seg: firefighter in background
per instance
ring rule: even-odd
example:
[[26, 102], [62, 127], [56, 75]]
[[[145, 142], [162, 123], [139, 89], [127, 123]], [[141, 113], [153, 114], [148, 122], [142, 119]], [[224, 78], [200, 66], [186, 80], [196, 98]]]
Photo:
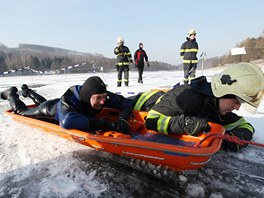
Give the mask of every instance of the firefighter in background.
[[193, 29], [188, 32], [188, 34], [187, 41], [184, 42], [181, 47], [180, 52], [180, 56], [182, 57], [183, 61], [184, 79], [184, 84], [188, 84], [189, 82], [190, 81], [195, 78], [195, 75], [198, 61], [197, 56], [198, 48], [198, 44], [196, 41], [196, 31]]
[[145, 51], [144, 49], [143, 51], [143, 43], [139, 43], [139, 48], [134, 54], [135, 67], [137, 68], [138, 72], [138, 83], [143, 83], [142, 75], [144, 70], [144, 58], [147, 63], [148, 68], [149, 66], [148, 57]]
[[117, 77], [117, 87], [121, 87], [122, 81], [122, 74], [124, 71], [124, 80], [125, 86], [128, 86], [129, 82], [129, 64], [130, 62], [133, 63], [132, 56], [130, 52], [129, 48], [124, 45], [124, 40], [122, 37], [118, 37], [117, 40], [117, 44], [118, 46], [114, 49], [114, 53], [117, 57], [117, 61], [116, 66], [118, 74]]

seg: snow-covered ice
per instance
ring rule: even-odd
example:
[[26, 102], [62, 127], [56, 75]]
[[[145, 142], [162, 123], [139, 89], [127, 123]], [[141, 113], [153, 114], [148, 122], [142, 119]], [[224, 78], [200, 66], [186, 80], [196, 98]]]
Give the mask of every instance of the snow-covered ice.
[[[220, 151], [212, 157], [211, 161], [201, 169], [181, 172], [176, 172], [165, 167], [157, 166], [141, 161], [98, 151], [70, 141], [18, 123], [2, 113], [9, 108], [8, 102], [0, 99], [0, 118], [1, 122], [0, 131], [0, 197], [147, 197], [208, 197], [212, 198], [229, 197], [264, 197], [264, 148], [251, 146], [238, 153], [231, 153]], [[1, 77], [0, 92], [12, 86], [16, 86], [20, 89], [21, 85], [25, 83], [48, 99], [60, 97], [70, 86], [83, 83], [88, 77], [95, 74], [66, 74], [62, 75], [45, 75], [33, 76]], [[126, 96], [156, 88], [170, 88], [182, 80], [183, 71], [163, 71], [151, 72], [145, 71], [143, 78], [144, 84], [137, 84], [137, 71], [130, 71], [130, 87], [116, 87], [116, 73], [95, 73], [106, 82], [109, 91], [118, 92]], [[241, 108], [237, 113], [245, 117], [256, 129], [253, 141], [264, 144], [264, 105], [263, 100], [257, 114], [251, 115]], [[212, 75], [221, 71], [222, 69], [203, 70], [204, 75], [208, 77], [209, 82]], [[22, 98], [28, 104], [32, 104], [31, 100]], [[197, 71], [197, 75], [201, 75], [201, 71]]]

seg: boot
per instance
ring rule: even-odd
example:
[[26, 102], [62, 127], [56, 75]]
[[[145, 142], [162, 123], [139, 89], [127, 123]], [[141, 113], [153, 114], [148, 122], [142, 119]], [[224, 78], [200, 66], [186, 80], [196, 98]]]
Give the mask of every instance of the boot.
[[121, 87], [121, 82], [117, 82], [117, 87]]
[[129, 87], [128, 86], [128, 84], [130, 83], [126, 82], [125, 81], [125, 86]]
[[22, 96], [26, 98], [27, 97], [31, 98], [36, 105], [38, 105], [46, 101], [46, 99], [32, 90], [31, 88], [30, 90], [26, 84], [24, 84], [21, 86], [22, 92]]
[[21, 87], [22, 91], [22, 95], [24, 98], [28, 97], [28, 96], [29, 92], [28, 94], [29, 90], [29, 89], [27, 85], [25, 84], [24, 83]]
[[23, 115], [23, 111], [24, 112], [28, 109], [26, 105], [25, 106], [24, 102], [19, 99], [19, 95], [17, 94], [17, 90], [18, 91], [16, 87], [12, 87], [6, 90], [1, 93], [1, 98], [5, 100], [8, 100], [10, 104], [10, 106], [12, 109], [16, 114], [20, 114]]
[[16, 87], [12, 87], [6, 90], [1, 93], [1, 97], [3, 100], [7, 100], [11, 95], [17, 94], [18, 89]]

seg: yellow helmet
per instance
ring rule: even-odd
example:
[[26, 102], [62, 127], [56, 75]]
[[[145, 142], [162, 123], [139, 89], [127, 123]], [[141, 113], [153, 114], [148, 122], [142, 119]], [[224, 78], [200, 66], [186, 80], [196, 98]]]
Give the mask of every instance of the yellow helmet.
[[189, 37], [193, 34], [196, 35], [196, 31], [193, 29], [191, 29], [188, 33], [188, 37]]
[[214, 96], [220, 98], [228, 94], [235, 95], [242, 104], [243, 106], [243, 102], [247, 110], [254, 113], [260, 104], [263, 96], [264, 90], [264, 75], [262, 71], [259, 67], [254, 64], [248, 63], [240, 63], [228, 67], [220, 73], [213, 76], [211, 82], [211, 86]]

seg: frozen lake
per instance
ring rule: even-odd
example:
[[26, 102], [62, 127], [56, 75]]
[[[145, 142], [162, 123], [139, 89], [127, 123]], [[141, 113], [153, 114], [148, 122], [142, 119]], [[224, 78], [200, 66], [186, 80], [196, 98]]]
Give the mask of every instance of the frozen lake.
[[[145, 162], [98, 151], [92, 149], [30, 127], [17, 123], [2, 113], [9, 108], [8, 102], [0, 99], [0, 118], [1, 122], [0, 131], [0, 197], [121, 197], [208, 197], [212, 198], [229, 197], [264, 197], [264, 148], [250, 146], [238, 153], [230, 153], [223, 151], [218, 152], [207, 165], [197, 170], [178, 172], [162, 167], [153, 165]], [[67, 74], [63, 75], [50, 75], [7, 77], [0, 77], [0, 92], [12, 86], [17, 86], [20, 91], [21, 85], [25, 83], [48, 99], [60, 97], [66, 91], [69, 86], [81, 84], [92, 74]], [[126, 96], [156, 88], [170, 88], [182, 80], [183, 71], [168, 71], [146, 72], [143, 75], [144, 84], [137, 84], [137, 71], [131, 71], [129, 87], [116, 87], [116, 73], [95, 73], [100, 76], [108, 86], [109, 91], [121, 93]], [[243, 116], [255, 127], [256, 131], [253, 141], [264, 144], [264, 105], [263, 100], [257, 114], [253, 115], [241, 109], [237, 113]], [[212, 69], [202, 72], [210, 80], [213, 73], [218, 73], [222, 69]], [[22, 98], [27, 104], [31, 104], [31, 100]], [[201, 71], [197, 71], [197, 75], [202, 75]]]

